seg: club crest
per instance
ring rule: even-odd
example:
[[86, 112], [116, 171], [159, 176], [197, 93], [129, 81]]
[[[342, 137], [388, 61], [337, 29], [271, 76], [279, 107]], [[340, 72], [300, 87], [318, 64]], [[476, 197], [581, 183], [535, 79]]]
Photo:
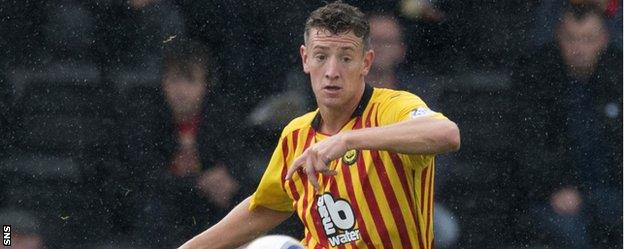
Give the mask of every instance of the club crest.
[[350, 165], [354, 164], [357, 160], [358, 155], [358, 151], [354, 149], [347, 151], [343, 157], [342, 156], [342, 160], [343, 164]]

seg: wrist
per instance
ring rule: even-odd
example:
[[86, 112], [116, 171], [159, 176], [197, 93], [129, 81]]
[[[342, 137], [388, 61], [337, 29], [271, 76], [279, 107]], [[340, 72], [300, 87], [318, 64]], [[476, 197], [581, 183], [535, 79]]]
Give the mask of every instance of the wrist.
[[351, 131], [343, 133], [342, 138], [343, 141], [345, 145], [346, 150], [348, 151], [353, 149], [357, 149], [354, 133], [354, 131]]

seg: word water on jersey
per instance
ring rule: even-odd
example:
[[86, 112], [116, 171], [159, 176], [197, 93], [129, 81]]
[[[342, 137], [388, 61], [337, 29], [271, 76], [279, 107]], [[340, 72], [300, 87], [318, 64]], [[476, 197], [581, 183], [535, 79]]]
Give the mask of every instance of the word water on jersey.
[[317, 210], [321, 219], [324, 231], [332, 247], [348, 243], [354, 241], [359, 240], [361, 236], [359, 230], [355, 228], [356, 219], [351, 205], [345, 200], [341, 199], [335, 200], [330, 193], [325, 193], [317, 197]]

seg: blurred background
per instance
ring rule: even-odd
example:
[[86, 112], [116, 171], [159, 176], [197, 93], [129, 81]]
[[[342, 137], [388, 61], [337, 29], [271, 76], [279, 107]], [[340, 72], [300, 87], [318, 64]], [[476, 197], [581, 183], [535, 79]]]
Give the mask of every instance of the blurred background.
[[[281, 132], [290, 119], [315, 108], [308, 77], [302, 71], [298, 50], [303, 41], [303, 27], [309, 12], [325, 4], [321, 1], [165, 0], [3, 0], [0, 7], [0, 223], [13, 225], [13, 248], [173, 248], [220, 220], [233, 206], [255, 190]], [[377, 56], [367, 82], [374, 86], [407, 90], [416, 94], [459, 125], [462, 135], [462, 149], [457, 153], [438, 156], [435, 185], [435, 242], [437, 248], [622, 248], [622, 0], [470, 0], [373, 0], [347, 2], [359, 7], [370, 17], [372, 46]], [[302, 238], [302, 227], [294, 217], [272, 232]]]

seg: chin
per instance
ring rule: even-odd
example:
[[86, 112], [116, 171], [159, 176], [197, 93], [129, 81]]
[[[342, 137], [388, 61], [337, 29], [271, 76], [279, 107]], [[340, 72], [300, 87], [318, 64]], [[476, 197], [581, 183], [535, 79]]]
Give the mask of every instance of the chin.
[[335, 109], [343, 107], [345, 105], [345, 101], [343, 101], [339, 99], [331, 99], [327, 100], [327, 99], [325, 100], [320, 102], [320, 105], [333, 109]]

